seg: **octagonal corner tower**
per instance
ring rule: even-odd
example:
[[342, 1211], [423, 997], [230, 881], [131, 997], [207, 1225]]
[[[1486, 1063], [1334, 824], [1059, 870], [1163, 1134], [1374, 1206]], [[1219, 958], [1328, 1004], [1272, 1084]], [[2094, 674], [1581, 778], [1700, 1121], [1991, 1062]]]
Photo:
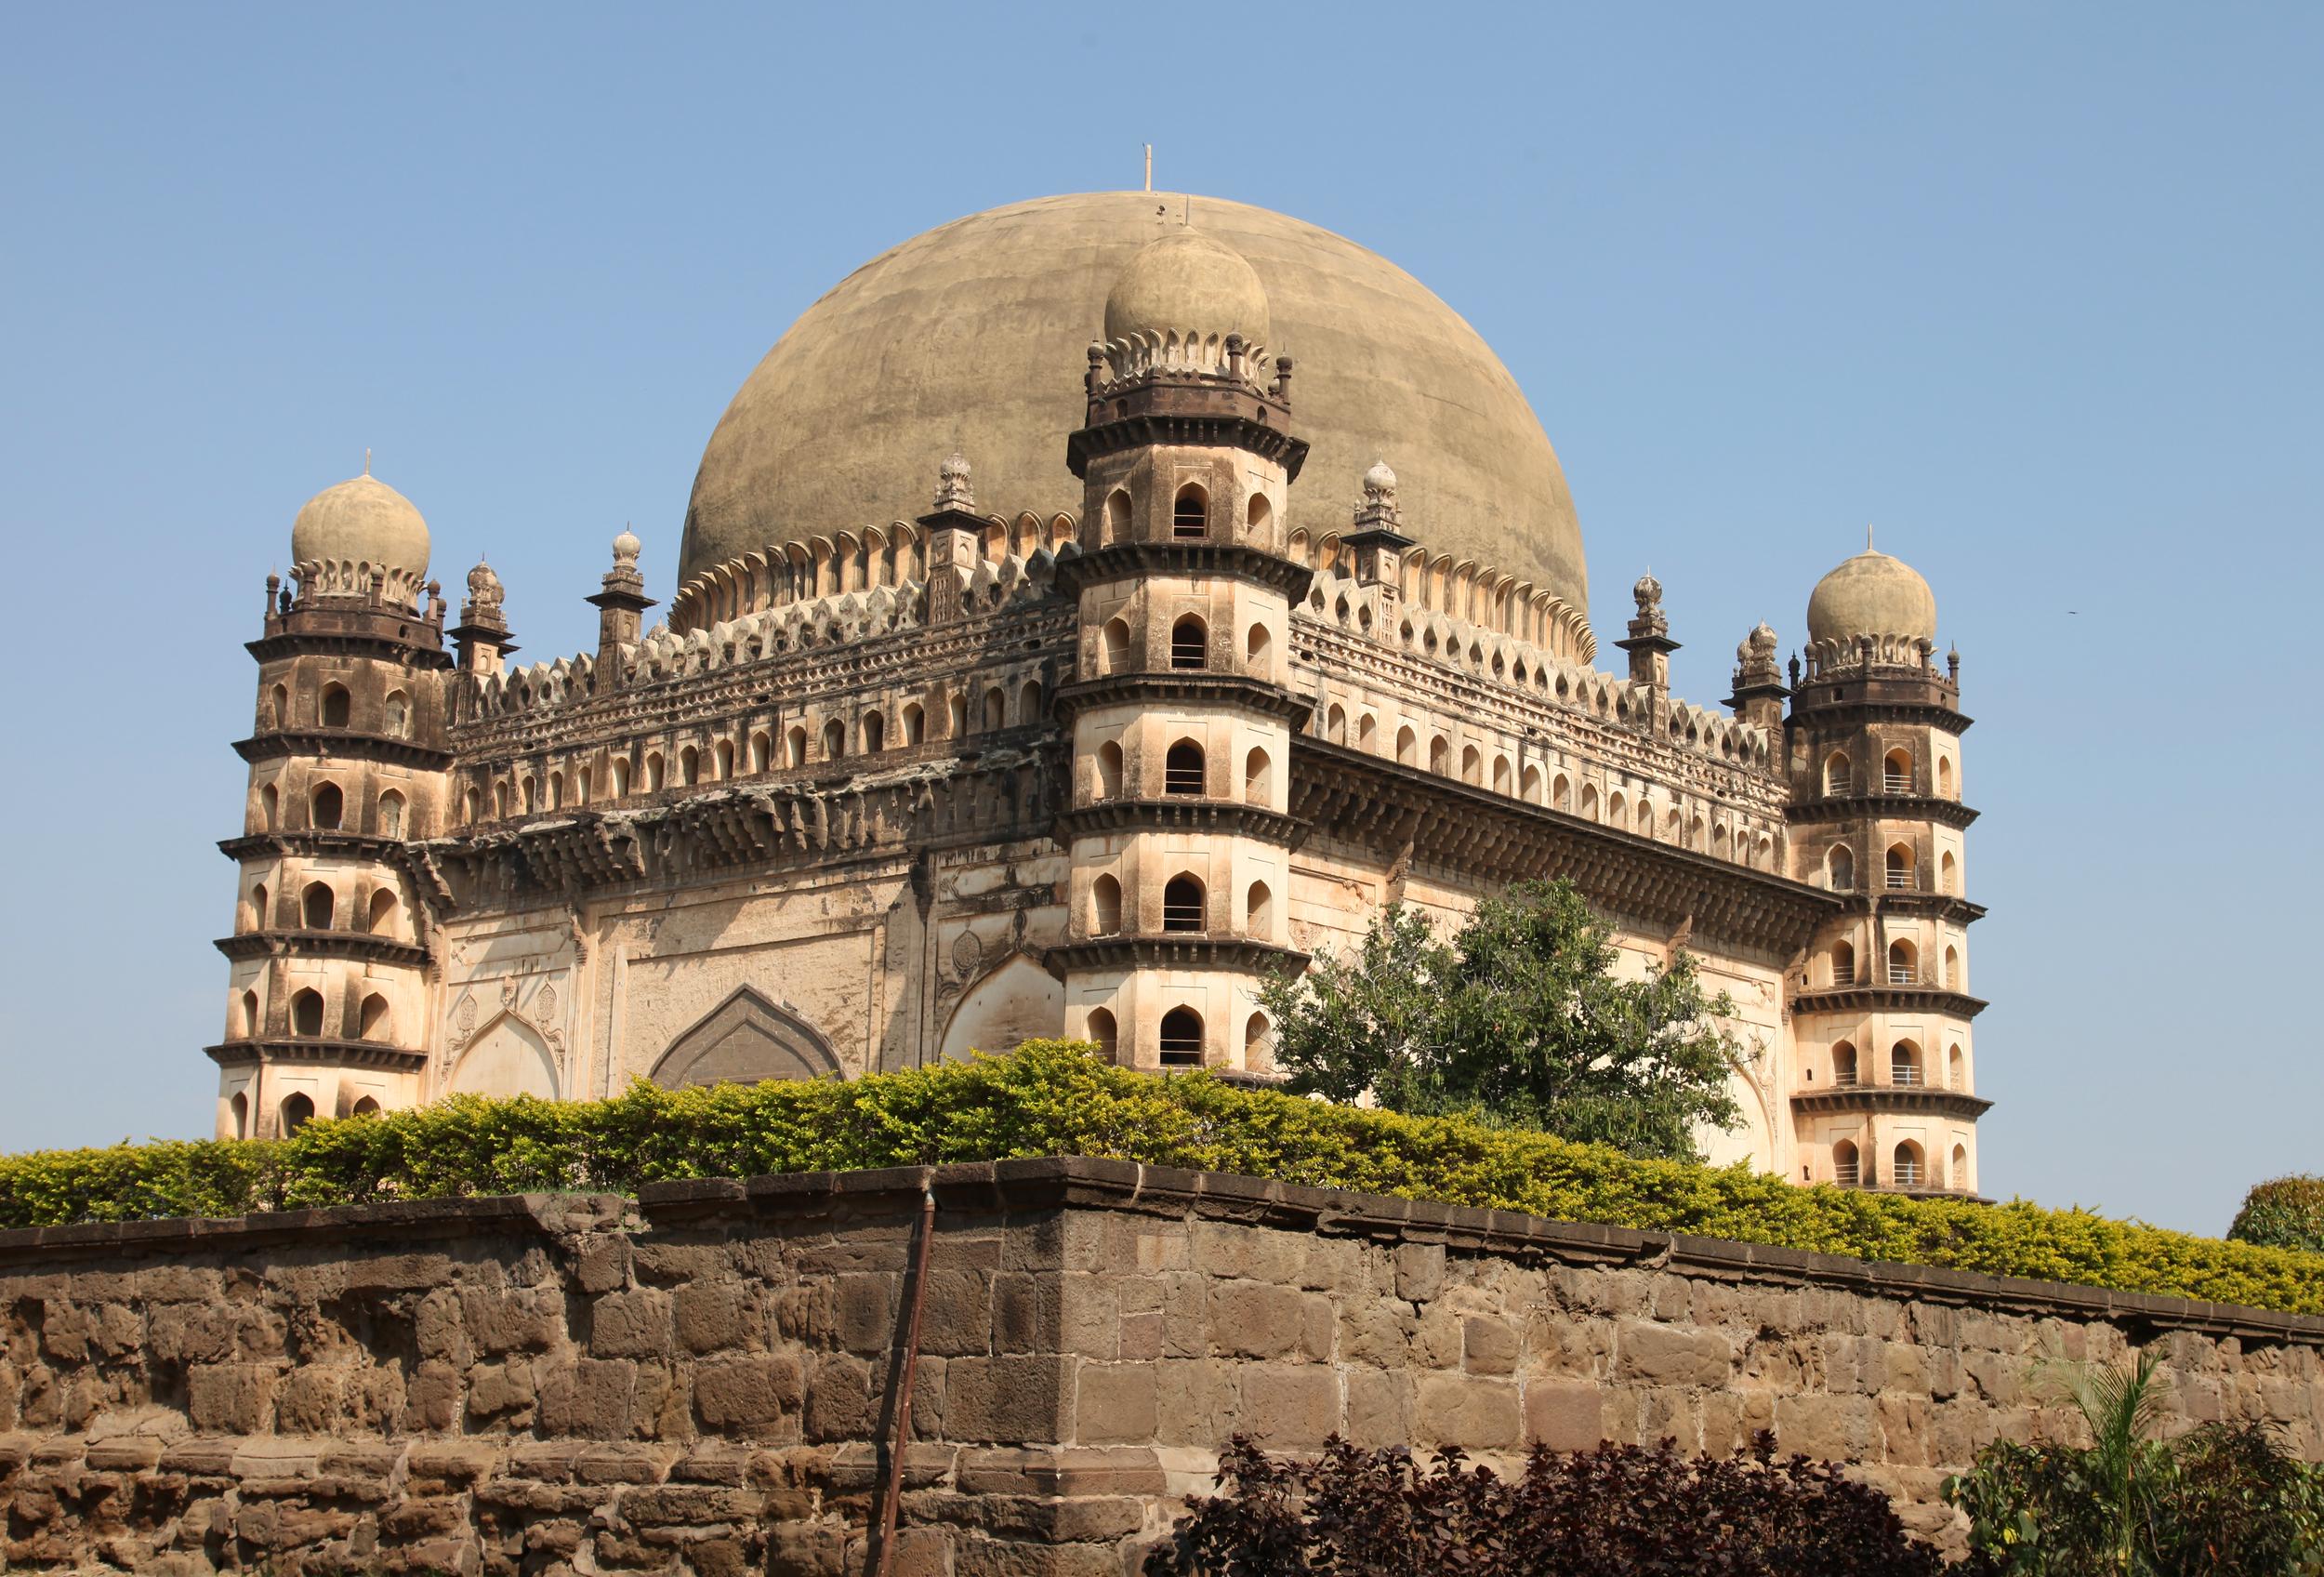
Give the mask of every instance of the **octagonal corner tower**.
[[[1085, 349], [1103, 328], [1108, 290], [1138, 247], [1181, 223], [1183, 198], [1135, 192], [1054, 196], [995, 208], [929, 231], [860, 267], [807, 310], [750, 375], [711, 435], [690, 497], [679, 582], [751, 550], [912, 518], [922, 511], [937, 460], [957, 450], [972, 459], [983, 507], [1006, 515], [1074, 513], [1081, 497], [1065, 462], [1065, 437], [1083, 418]], [[1586, 565], [1577, 519], [1557, 457], [1518, 385], [1476, 331], [1411, 275], [1350, 240], [1281, 214], [1221, 199], [1194, 199], [1194, 224], [1248, 259], [1273, 305], [1271, 351], [1294, 357], [1297, 421], [1312, 450], [1285, 523], [1315, 538], [1345, 528], [1366, 469], [1385, 457], [1400, 479], [1406, 524], [1428, 550], [1530, 581], [1587, 616]]]

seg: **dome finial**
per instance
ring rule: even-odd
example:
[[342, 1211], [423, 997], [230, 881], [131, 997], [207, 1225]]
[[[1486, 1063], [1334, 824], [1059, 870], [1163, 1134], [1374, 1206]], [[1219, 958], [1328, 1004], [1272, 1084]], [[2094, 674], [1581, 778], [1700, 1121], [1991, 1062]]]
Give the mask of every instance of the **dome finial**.
[[616, 566], [634, 569], [641, 550], [642, 544], [633, 532], [630, 523], [626, 521], [623, 530], [613, 540], [612, 546]]
[[365, 447], [363, 475], [366, 477], [371, 476], [373, 451], [369, 445]]
[[936, 511], [950, 510], [973, 512], [975, 506], [971, 484], [971, 465], [963, 454], [956, 449], [940, 464], [938, 487], [933, 506]]
[[1869, 552], [1875, 550], [1874, 544], [1874, 528], [1871, 523], [1867, 523], [1867, 538], [1866, 550]]

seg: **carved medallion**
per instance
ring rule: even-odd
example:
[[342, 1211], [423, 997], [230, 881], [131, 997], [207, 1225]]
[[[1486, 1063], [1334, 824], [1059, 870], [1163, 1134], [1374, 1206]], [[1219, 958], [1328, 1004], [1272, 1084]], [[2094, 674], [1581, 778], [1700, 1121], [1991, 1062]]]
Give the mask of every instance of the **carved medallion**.
[[956, 971], [964, 976], [972, 973], [981, 961], [983, 951], [983, 944], [973, 930], [964, 930], [956, 940], [951, 951], [952, 963]]

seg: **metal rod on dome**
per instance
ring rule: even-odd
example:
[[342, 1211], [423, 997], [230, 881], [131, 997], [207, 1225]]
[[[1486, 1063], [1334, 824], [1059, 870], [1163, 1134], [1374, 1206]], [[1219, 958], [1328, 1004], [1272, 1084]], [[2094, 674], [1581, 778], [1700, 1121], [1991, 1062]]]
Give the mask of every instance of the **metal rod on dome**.
[[1152, 182], [1153, 164], [1153, 145], [1149, 142], [1144, 145], [1144, 191], [1150, 193], [1153, 190]]

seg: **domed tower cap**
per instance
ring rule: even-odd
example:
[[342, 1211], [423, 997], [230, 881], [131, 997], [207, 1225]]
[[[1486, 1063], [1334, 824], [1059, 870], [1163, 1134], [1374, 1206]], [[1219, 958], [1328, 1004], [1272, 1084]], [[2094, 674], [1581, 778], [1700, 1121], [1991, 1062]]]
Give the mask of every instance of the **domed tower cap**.
[[1243, 256], [1195, 229], [1171, 229], [1140, 248], [1116, 278], [1104, 306], [1104, 334], [1107, 341], [1125, 342], [1142, 335], [1240, 335], [1251, 350], [1266, 345], [1272, 335], [1268, 298], [1256, 272]]
[[1869, 548], [1839, 564], [1817, 583], [1809, 601], [1806, 618], [1810, 642], [1851, 642], [1860, 636], [1934, 640], [1937, 616], [1934, 597], [1926, 580], [1903, 561]]

